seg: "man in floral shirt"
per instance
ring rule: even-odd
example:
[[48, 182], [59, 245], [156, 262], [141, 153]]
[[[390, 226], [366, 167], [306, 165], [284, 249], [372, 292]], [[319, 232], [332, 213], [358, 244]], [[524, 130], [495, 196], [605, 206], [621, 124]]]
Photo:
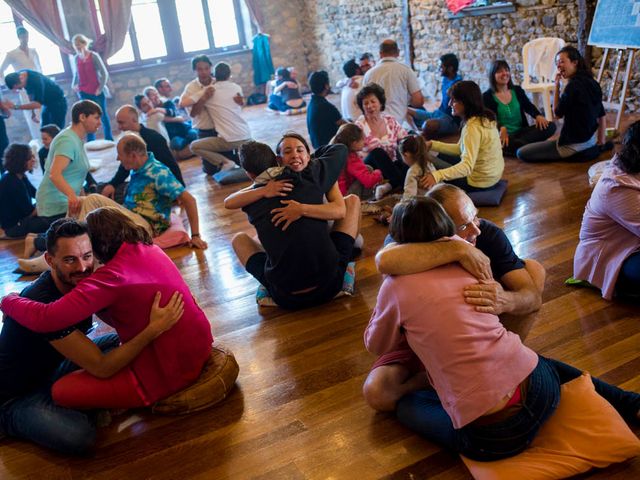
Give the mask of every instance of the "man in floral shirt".
[[138, 214], [148, 221], [154, 231], [154, 236], [159, 235], [169, 228], [172, 203], [177, 201], [184, 207], [191, 227], [191, 245], [198, 248], [207, 248], [207, 243], [200, 238], [198, 213], [196, 200], [175, 177], [167, 166], [156, 160], [151, 152], [147, 152], [147, 146], [140, 136], [134, 133], [128, 132], [121, 137], [117, 147], [119, 160], [125, 168], [132, 171], [130, 182], [124, 202], [126, 208]]

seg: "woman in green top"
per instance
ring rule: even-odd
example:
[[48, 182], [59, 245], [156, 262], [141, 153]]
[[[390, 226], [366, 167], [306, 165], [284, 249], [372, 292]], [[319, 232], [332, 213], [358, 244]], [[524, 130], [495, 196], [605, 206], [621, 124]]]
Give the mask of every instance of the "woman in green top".
[[[492, 65], [489, 74], [490, 89], [484, 92], [483, 101], [486, 107], [495, 113], [499, 130], [504, 153], [515, 157], [515, 152], [521, 147], [530, 143], [546, 140], [555, 133], [556, 125], [546, 119], [529, 99], [522, 88], [513, 84], [509, 64], [503, 60], [495, 60]], [[525, 113], [531, 116], [535, 121], [535, 125], [529, 125]]]

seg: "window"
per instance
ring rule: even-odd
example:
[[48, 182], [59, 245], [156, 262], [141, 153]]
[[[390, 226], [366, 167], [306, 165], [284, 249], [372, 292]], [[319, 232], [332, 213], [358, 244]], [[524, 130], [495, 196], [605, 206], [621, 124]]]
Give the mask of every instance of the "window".
[[[245, 25], [242, 16], [240, 0], [132, 0], [131, 23], [123, 48], [107, 60], [110, 65], [134, 65], [152, 63], [162, 60], [182, 59], [198, 53], [212, 53], [246, 49]], [[94, 0], [93, 5], [101, 31], [104, 31], [102, 24], [98, 0]]]
[[[29, 47], [33, 48], [37, 51], [42, 69], [42, 73], [46, 75], [57, 75], [65, 73], [65, 65], [62, 54], [57, 46], [20, 17], [14, 14], [13, 10], [4, 1], [0, 1], [0, 36], [3, 40], [0, 44], [0, 57], [4, 60], [7, 52], [17, 48], [18, 44], [18, 40], [16, 36], [16, 27], [23, 26], [29, 30]], [[9, 73], [13, 71], [13, 66], [8, 66], [4, 73]]]

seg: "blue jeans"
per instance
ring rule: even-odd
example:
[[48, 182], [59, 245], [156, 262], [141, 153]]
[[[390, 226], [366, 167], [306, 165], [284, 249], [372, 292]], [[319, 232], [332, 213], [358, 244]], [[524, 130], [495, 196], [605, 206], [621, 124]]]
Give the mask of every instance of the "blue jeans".
[[[107, 111], [106, 104], [106, 98], [104, 92], [97, 96], [93, 95], [80, 91], [79, 90], [79, 95], [81, 99], [86, 100], [91, 100], [98, 104], [102, 111], [102, 115], [101, 119], [103, 128], [104, 136], [106, 140], [113, 140], [109, 116]], [[96, 139], [95, 133], [87, 133], [87, 141], [92, 141]]]
[[67, 103], [65, 97], [61, 100], [47, 105], [42, 104], [41, 117], [41, 126], [45, 126], [51, 124], [57, 125], [60, 129], [64, 129], [66, 123]]
[[638, 299], [638, 295], [640, 294], [640, 252], [635, 252], [625, 259], [621, 267], [616, 284], [616, 295], [633, 299]]
[[415, 113], [415, 118], [420, 121], [425, 122], [429, 120], [438, 120], [438, 127], [437, 136], [442, 136], [454, 134], [459, 132], [460, 126], [452, 116], [445, 113], [438, 109], [431, 112], [421, 109], [417, 109]]
[[[68, 360], [64, 360], [46, 384], [40, 389], [28, 395], [10, 400], [0, 407], [0, 431], [10, 436], [30, 441], [47, 448], [67, 454], [81, 455], [89, 451], [95, 443], [96, 431], [93, 412], [86, 412], [60, 407], [55, 405], [51, 396], [51, 386], [61, 377], [80, 368]], [[107, 334], [93, 340], [103, 352], [111, 350], [119, 345], [119, 340], [117, 334]]]
[[[528, 388], [522, 408], [512, 416], [493, 424], [479, 426], [472, 423], [456, 430], [434, 390], [424, 390], [408, 394], [398, 401], [396, 413], [401, 423], [428, 439], [446, 448], [478, 461], [490, 461], [513, 456], [523, 451], [531, 442], [543, 424], [556, 409], [560, 399], [560, 385], [576, 378], [583, 374], [580, 370], [558, 361], [539, 356], [538, 364], [530, 376]], [[628, 421], [635, 421], [635, 416], [640, 408], [640, 394], [628, 392], [593, 377], [594, 389], [605, 399]]]

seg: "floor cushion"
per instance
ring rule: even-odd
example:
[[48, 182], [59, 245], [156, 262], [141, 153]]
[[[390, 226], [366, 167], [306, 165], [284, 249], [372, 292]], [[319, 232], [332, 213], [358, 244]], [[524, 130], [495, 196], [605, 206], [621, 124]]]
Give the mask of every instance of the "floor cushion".
[[476, 480], [510, 480], [514, 479], [547, 480], [566, 478], [596, 468], [603, 468], [613, 463], [621, 462], [640, 454], [640, 441], [613, 407], [596, 392], [589, 374], [585, 374], [561, 386], [561, 397], [557, 410], [543, 426], [529, 448], [520, 454], [510, 458], [491, 462], [480, 462], [461, 457]]
[[502, 200], [506, 192], [508, 183], [506, 180], [500, 180], [492, 189], [467, 193], [476, 207], [487, 206], [498, 206]]
[[611, 164], [611, 160], [604, 160], [606, 161], [601, 161], [594, 164], [589, 168], [588, 172], [589, 184], [591, 188], [595, 187], [605, 169]]
[[170, 227], [164, 232], [158, 236], [153, 238], [153, 243], [163, 249], [165, 249], [181, 245], [189, 242], [191, 238], [184, 225], [180, 216], [175, 213], [171, 213]]
[[85, 143], [85, 149], [89, 151], [98, 151], [114, 147], [115, 143], [114, 141], [101, 139], [90, 141]]
[[166, 398], [155, 403], [152, 407], [152, 412], [157, 414], [178, 415], [191, 413], [206, 409], [222, 401], [228, 394], [235, 384], [239, 371], [239, 367], [233, 354], [230, 350], [217, 343], [212, 346], [212, 352], [196, 382], [190, 386]]
[[220, 171], [212, 175], [214, 180], [220, 184], [223, 185], [249, 181], [250, 179], [244, 169], [238, 167], [233, 169], [224, 171]]
[[[353, 296], [355, 289], [355, 262], [349, 262], [345, 271], [342, 289], [334, 298], [338, 298], [344, 296]], [[256, 301], [258, 305], [268, 307], [277, 307], [277, 304], [269, 294], [268, 290], [263, 285], [259, 285], [256, 294]]]

